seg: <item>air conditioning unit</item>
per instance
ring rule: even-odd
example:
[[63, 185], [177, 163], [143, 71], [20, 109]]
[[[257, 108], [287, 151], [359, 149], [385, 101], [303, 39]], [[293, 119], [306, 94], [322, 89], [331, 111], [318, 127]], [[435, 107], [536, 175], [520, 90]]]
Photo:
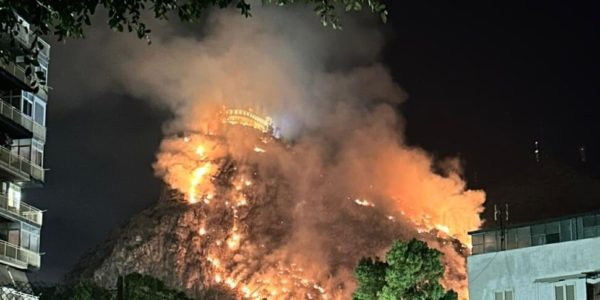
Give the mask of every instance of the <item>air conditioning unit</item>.
[[19, 22], [18, 29], [18, 33], [16, 37], [17, 40], [26, 45], [29, 45], [30, 43], [29, 39], [30, 35], [30, 27], [29, 23], [19, 16], [17, 16], [18, 24]]

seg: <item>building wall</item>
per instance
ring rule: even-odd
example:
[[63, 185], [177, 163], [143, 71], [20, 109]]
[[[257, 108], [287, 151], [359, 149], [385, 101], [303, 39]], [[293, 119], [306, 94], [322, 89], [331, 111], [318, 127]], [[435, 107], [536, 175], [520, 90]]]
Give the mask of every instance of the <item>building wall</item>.
[[575, 285], [575, 300], [586, 300], [586, 278], [575, 278], [585, 272], [600, 271], [600, 238], [585, 239], [497, 252], [474, 255], [468, 258], [469, 300], [494, 300], [495, 291], [513, 290], [514, 300], [550, 300], [555, 299], [554, 289], [556, 285], [562, 285], [571, 284]]

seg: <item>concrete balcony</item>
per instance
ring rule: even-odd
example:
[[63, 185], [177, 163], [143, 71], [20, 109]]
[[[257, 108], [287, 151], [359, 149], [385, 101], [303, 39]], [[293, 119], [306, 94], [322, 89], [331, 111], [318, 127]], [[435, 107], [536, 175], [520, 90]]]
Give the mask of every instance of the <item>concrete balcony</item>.
[[0, 87], [6, 90], [15, 88], [30, 91], [32, 90], [30, 83], [30, 80], [26, 77], [25, 67], [15, 62], [11, 62], [7, 63], [0, 61], [0, 72], [4, 80], [0, 83]]
[[24, 218], [34, 224], [41, 226], [43, 222], [43, 211], [35, 207], [30, 205], [23, 202], [21, 202], [19, 212], [20, 216]]
[[8, 133], [17, 138], [28, 138], [33, 137], [44, 142], [46, 138], [46, 127], [34, 122], [32, 118], [26, 115], [18, 109], [11, 105], [8, 101], [4, 101], [0, 100], [0, 116], [15, 124], [7, 124], [12, 130]]
[[23, 269], [29, 269], [30, 267], [34, 269], [39, 269], [41, 265], [41, 257], [39, 253], [26, 249], [17, 245], [12, 244], [2, 240], [0, 240], [0, 262], [10, 265], [16, 268]]
[[10, 206], [7, 195], [0, 194], [0, 214], [10, 219], [27, 222], [33, 225], [41, 226], [43, 221], [43, 211], [37, 208], [23, 202], [20, 203], [20, 207], [16, 207]]
[[18, 181], [25, 182], [32, 180], [40, 182], [44, 182], [45, 178], [45, 170], [40, 166], [36, 165], [32, 163], [28, 160], [13, 153], [9, 149], [0, 146], [0, 169], [4, 170], [5, 175], [10, 179]]

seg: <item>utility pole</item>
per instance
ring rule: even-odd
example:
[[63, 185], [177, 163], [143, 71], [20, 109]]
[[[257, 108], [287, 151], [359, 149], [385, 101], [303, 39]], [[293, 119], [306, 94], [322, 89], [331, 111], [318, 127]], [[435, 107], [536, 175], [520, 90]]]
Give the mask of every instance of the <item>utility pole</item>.
[[505, 205], [504, 209], [498, 209], [498, 207], [495, 203], [494, 208], [494, 221], [498, 222], [499, 220], [500, 226], [500, 250], [506, 250], [506, 224], [508, 223], [509, 217], [509, 206], [506, 202]]

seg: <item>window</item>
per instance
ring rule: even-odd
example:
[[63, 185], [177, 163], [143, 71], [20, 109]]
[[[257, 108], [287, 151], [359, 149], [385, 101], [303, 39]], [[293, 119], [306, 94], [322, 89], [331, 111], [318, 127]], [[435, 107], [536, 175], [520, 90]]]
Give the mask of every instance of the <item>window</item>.
[[21, 111], [26, 115], [31, 117], [33, 113], [33, 105], [34, 99], [32, 94], [28, 92], [22, 92], [22, 98]]
[[43, 126], [45, 126], [45, 109], [46, 105], [42, 100], [36, 99], [34, 109], [34, 113], [33, 117], [35, 122]]
[[8, 184], [8, 191], [7, 196], [8, 202], [8, 206], [12, 208], [18, 209], [20, 208], [21, 196], [21, 190], [19, 186], [9, 183]]
[[486, 232], [484, 235], [484, 251], [487, 252], [491, 252], [495, 251], [500, 250], [498, 246], [499, 246], [499, 237], [496, 231], [492, 231], [490, 232]]
[[20, 246], [26, 249], [37, 252], [39, 251], [39, 243], [40, 233], [39, 229], [33, 227], [27, 224], [22, 224], [21, 235], [21, 242]]
[[11, 151], [12, 153], [30, 161], [34, 164], [39, 166], [43, 166], [43, 160], [44, 144], [38, 140], [34, 139], [21, 139], [19, 140], [12, 140], [12, 146]]
[[555, 300], [575, 300], [575, 286], [573, 285], [558, 285], [560, 286], [555, 286]]
[[22, 112], [26, 115], [28, 116], [32, 116], [32, 112], [33, 108], [32, 107], [32, 103], [28, 101], [24, 100], [22, 108]]
[[15, 245], [19, 245], [19, 230], [17, 229], [9, 229], [8, 232], [8, 237], [7, 242]]
[[573, 233], [575, 233], [573, 231], [572, 220], [568, 219], [570, 220], [564, 220], [560, 222], [560, 237], [561, 241], [569, 241], [574, 239], [575, 237]]
[[560, 228], [560, 222], [550, 222], [552, 223], [540, 224], [531, 226], [531, 230], [532, 242], [533, 245], [541, 245], [560, 242], [561, 241]]
[[499, 291], [495, 292], [495, 295], [494, 300], [513, 300], [513, 291], [511, 290], [508, 290], [504, 291]]
[[519, 248], [531, 246], [531, 232], [529, 227], [525, 227], [516, 229], [517, 231], [517, 240], [518, 246]]
[[31, 93], [27, 92], [22, 92], [21, 97], [22, 99], [20, 107], [22, 112], [26, 115], [33, 118], [34, 121], [39, 124], [45, 126], [46, 102], [41, 98]]
[[32, 139], [32, 155], [31, 159], [32, 163], [39, 166], [43, 166], [43, 151], [44, 144], [38, 141], [39, 140]]
[[474, 234], [470, 237], [472, 237], [472, 250], [473, 254], [484, 253], [484, 249], [483, 244], [484, 246], [483, 238], [483, 234]]
[[13, 142], [11, 151], [12, 153], [20, 156], [28, 160], [31, 160], [31, 140], [29, 139], [21, 139], [19, 140], [15, 140], [11, 141]]
[[531, 233], [529, 227], [522, 227], [520, 228], [508, 229], [506, 232], [506, 249], [513, 249], [527, 247], [531, 245]]
[[594, 215], [590, 216], [586, 216], [582, 218], [583, 233], [583, 237], [586, 238], [595, 237], [599, 235], [600, 235], [600, 215]]

